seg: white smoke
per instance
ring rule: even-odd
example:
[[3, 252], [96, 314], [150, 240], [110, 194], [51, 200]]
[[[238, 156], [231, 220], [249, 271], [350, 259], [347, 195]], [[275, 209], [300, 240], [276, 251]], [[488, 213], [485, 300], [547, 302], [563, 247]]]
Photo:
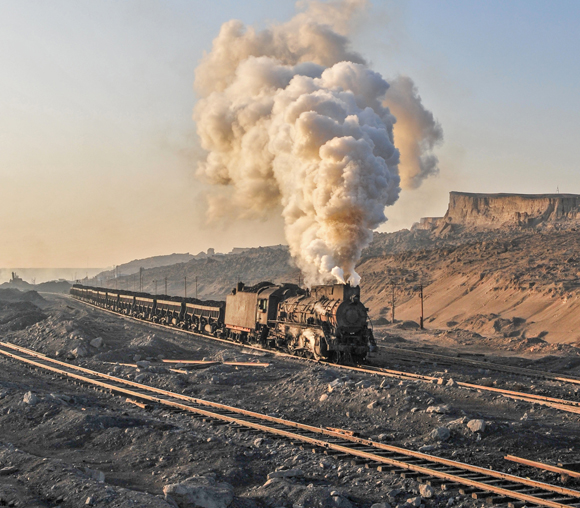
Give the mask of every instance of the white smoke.
[[[220, 189], [208, 197], [210, 218], [233, 211], [244, 216], [262, 217], [281, 208], [290, 251], [309, 284], [334, 280], [358, 285], [360, 278], [354, 269], [363, 248], [371, 242], [373, 230], [386, 220], [383, 209], [397, 200], [400, 191], [399, 152], [394, 145], [395, 118], [384, 104], [390, 86], [379, 74], [370, 70], [362, 57], [351, 50], [345, 34], [349, 19], [365, 5], [365, 1], [308, 2], [305, 10], [286, 23], [259, 32], [235, 20], [224, 24], [209, 54], [205, 55], [196, 72], [196, 88], [201, 96], [193, 113], [203, 148], [209, 153], [198, 169], [198, 176]], [[401, 93], [393, 95], [394, 100], [410, 97]], [[410, 100], [420, 100], [415, 93]]]
[[401, 188], [406, 189], [415, 189], [419, 187], [425, 178], [438, 174], [438, 159], [433, 153], [433, 149], [443, 141], [443, 131], [431, 112], [425, 109], [412, 78], [405, 76], [399, 76], [395, 79], [390, 81], [390, 87], [385, 98], [384, 105], [388, 107], [397, 119], [394, 129], [394, 136], [397, 148], [400, 150], [401, 156], [399, 167], [399, 173], [401, 177]]

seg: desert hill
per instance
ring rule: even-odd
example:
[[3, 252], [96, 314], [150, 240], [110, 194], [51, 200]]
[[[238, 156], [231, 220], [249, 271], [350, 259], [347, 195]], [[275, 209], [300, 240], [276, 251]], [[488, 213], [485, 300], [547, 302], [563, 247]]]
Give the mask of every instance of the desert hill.
[[[159, 266], [143, 270], [140, 281], [139, 274], [121, 275], [116, 279], [112, 276], [104, 279], [104, 286], [113, 288], [133, 290], [139, 290], [141, 285], [143, 291], [154, 294], [165, 293], [165, 284], [167, 280], [167, 294], [184, 296], [187, 283], [187, 296], [196, 297], [196, 277], [197, 279], [197, 296], [202, 299], [213, 299], [224, 300], [239, 280], [251, 285], [264, 280], [275, 282], [299, 281], [300, 272], [292, 263], [287, 247], [283, 246], [271, 246], [248, 249], [234, 249], [230, 254], [216, 254], [192, 259], [187, 262], [179, 263], [168, 266]], [[95, 283], [92, 278], [88, 284]]]
[[410, 231], [403, 231], [389, 235], [378, 235], [358, 268], [362, 278], [362, 289], [373, 317], [390, 317], [393, 284], [396, 292], [396, 318], [418, 320], [420, 315], [418, 287], [424, 285], [426, 326], [436, 328], [460, 328], [487, 335], [538, 338], [551, 342], [577, 342], [580, 338], [580, 195], [528, 195], [451, 193], [449, 208], [445, 217], [425, 219]]
[[[173, 253], [169, 255], [162, 255], [146, 258], [133, 260], [129, 262], [121, 264], [116, 267], [117, 274], [130, 275], [139, 272], [140, 268], [151, 268], [164, 266], [168, 266], [180, 263], [185, 263], [198, 256], [201, 258], [206, 256], [206, 253], [201, 253], [195, 256], [188, 253], [180, 254]], [[94, 277], [103, 280], [115, 277], [115, 269], [111, 269], [102, 272]]]

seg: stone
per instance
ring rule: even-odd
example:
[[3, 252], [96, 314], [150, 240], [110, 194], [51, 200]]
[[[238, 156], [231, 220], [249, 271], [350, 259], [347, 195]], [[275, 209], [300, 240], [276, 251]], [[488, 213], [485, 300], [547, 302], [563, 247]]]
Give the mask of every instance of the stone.
[[136, 362], [137, 367], [142, 368], [140, 369], [145, 369], [149, 368], [151, 364], [150, 362], [145, 360], [141, 360]]
[[440, 427], [433, 430], [430, 435], [431, 439], [435, 440], [436, 441], [446, 441], [450, 436], [450, 432], [448, 428], [444, 427]]
[[379, 406], [380, 404], [378, 400], [375, 400], [368, 404], [367, 407], [369, 409], [373, 409]]
[[431, 486], [426, 484], [420, 484], [419, 488], [419, 492], [422, 497], [425, 498], [429, 498], [433, 497], [435, 493], [435, 489]]
[[341, 495], [337, 493], [333, 493], [338, 495], [331, 495], [330, 498], [330, 505], [335, 508], [353, 508], [353, 506], [351, 502], [347, 499]]
[[432, 445], [425, 445], [419, 448], [419, 451], [422, 452], [426, 453], [427, 452], [433, 451], [438, 447], [435, 445], [430, 444]]
[[402, 490], [398, 489], [393, 489], [388, 493], [388, 497], [391, 499], [394, 499], [403, 492]]
[[285, 478], [302, 477], [305, 475], [301, 469], [289, 469], [287, 470], [276, 471], [268, 474], [267, 479], [281, 478]]
[[264, 443], [264, 439], [262, 438], [256, 438], [253, 442], [254, 446], [259, 447]]
[[70, 354], [75, 358], [81, 358], [89, 356], [90, 353], [84, 345], [80, 345], [71, 351]]
[[406, 500], [406, 504], [414, 507], [417, 508], [421, 505], [422, 499], [420, 496], [415, 496], [417, 497], [410, 498]]
[[84, 468], [84, 471], [87, 476], [92, 479], [98, 482], [99, 483], [104, 483], [105, 479], [105, 475], [102, 471], [90, 469], [91, 468]]
[[457, 384], [452, 378], [447, 381], [446, 386], [451, 387], [456, 387], [457, 385]]
[[94, 503], [94, 498], [90, 496], [86, 498], [85, 505], [92, 506]]
[[8, 467], [1, 468], [0, 471], [0, 476], [7, 476], [12, 474], [18, 471], [18, 470], [19, 469], [14, 466], [6, 466]]
[[447, 414], [451, 412], [451, 406], [447, 404], [443, 405], [441, 405], [429, 406], [425, 411], [426, 413]]
[[385, 441], [389, 440], [389, 435], [384, 433], [377, 435], [377, 440], [380, 441]]
[[133, 361], [137, 362], [141, 360], [141, 355], [137, 354], [136, 353], [133, 357]]
[[141, 373], [134, 377], [135, 382], [140, 383], [141, 383], [147, 379], [148, 377], [148, 375], [144, 373]]
[[486, 425], [485, 421], [481, 419], [473, 419], [473, 420], [468, 421], [467, 426], [472, 432], [477, 433], [482, 433], [485, 431]]
[[90, 345], [93, 347], [98, 349], [102, 347], [103, 343], [103, 339], [102, 337], [98, 337], [90, 341]]
[[30, 391], [24, 395], [23, 399], [23, 403], [33, 406], [37, 404], [38, 400], [37, 396], [33, 393]]
[[323, 402], [328, 399], [328, 395], [326, 394], [322, 394], [319, 399], [320, 402]]
[[234, 489], [232, 485], [224, 482], [216, 482], [215, 478], [209, 475], [190, 478], [180, 483], [167, 485], [163, 488], [163, 492], [166, 498], [174, 501], [179, 508], [226, 508], [232, 503], [234, 496]]
[[380, 502], [382, 503], [376, 503], [372, 504], [370, 508], [391, 508], [391, 506], [390, 504], [385, 502]]

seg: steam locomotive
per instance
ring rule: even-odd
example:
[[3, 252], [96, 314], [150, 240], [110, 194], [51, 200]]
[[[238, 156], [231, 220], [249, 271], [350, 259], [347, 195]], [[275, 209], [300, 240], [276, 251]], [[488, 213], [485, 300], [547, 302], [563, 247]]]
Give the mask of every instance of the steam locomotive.
[[128, 291], [84, 286], [75, 283], [69, 294], [78, 299], [126, 315], [215, 337], [284, 351], [294, 355], [340, 363], [359, 363], [364, 361], [370, 351], [374, 349], [375, 343], [366, 308], [360, 301], [360, 288], [344, 284], [313, 286], [310, 291], [293, 284], [276, 285], [269, 282], [262, 282], [250, 288], [239, 282], [225, 301], [201, 301], [196, 299], [153, 295]]

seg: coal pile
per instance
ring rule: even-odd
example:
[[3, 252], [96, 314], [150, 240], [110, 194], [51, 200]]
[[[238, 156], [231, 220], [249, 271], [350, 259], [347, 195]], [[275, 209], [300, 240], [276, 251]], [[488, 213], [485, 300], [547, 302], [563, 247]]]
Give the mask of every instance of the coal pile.
[[47, 318], [47, 316], [38, 305], [41, 305], [46, 300], [35, 291], [23, 292], [16, 289], [4, 289], [0, 291], [0, 332], [15, 331], [24, 329]]

